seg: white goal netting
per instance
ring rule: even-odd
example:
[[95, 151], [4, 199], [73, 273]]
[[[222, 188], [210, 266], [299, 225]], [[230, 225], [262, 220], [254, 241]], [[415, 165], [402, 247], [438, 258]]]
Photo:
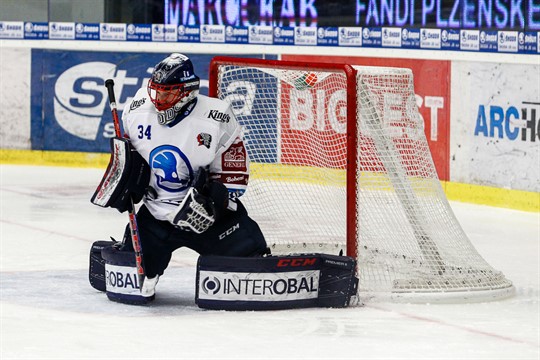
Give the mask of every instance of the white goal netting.
[[242, 199], [251, 215], [259, 224], [274, 254], [318, 252], [337, 254], [342, 251], [358, 259], [359, 296], [428, 301], [465, 300], [498, 298], [511, 295], [513, 287], [503, 274], [492, 268], [477, 252], [455, 218], [440, 184], [424, 133], [423, 122], [415, 103], [412, 71], [408, 69], [370, 67], [308, 66], [287, 62], [257, 61], [253, 63], [244, 59], [236, 63], [230, 60], [214, 63], [215, 80], [211, 80], [217, 96], [231, 103], [236, 116], [245, 131], [245, 142], [251, 161], [251, 172], [248, 190]]

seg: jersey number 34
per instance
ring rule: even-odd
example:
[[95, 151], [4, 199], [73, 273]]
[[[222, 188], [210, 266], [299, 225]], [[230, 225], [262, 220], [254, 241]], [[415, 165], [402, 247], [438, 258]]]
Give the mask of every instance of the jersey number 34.
[[151, 138], [151, 125], [147, 125], [146, 130], [143, 125], [139, 125], [138, 128], [138, 137], [139, 139], [143, 139], [145, 136], [149, 141]]

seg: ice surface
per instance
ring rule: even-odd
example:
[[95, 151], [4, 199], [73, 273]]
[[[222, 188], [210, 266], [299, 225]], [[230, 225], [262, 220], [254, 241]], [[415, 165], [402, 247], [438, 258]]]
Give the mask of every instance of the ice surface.
[[515, 283], [516, 297], [496, 302], [453, 305], [369, 303], [365, 306], [345, 309], [310, 309], [256, 312], [230, 312], [201, 310], [194, 303], [194, 290], [196, 254], [188, 250], [179, 249], [157, 287], [157, 299], [149, 306], [129, 306], [108, 301], [105, 295], [91, 288], [87, 280], [89, 248], [92, 242], [122, 235], [127, 216], [110, 209], [103, 209], [91, 204], [89, 200], [102, 175], [102, 169], [88, 169], [0, 165], [0, 359], [334, 359], [540, 359], [539, 276], [540, 214], [452, 202], [452, 206], [459, 220], [477, 249], [488, 262]]

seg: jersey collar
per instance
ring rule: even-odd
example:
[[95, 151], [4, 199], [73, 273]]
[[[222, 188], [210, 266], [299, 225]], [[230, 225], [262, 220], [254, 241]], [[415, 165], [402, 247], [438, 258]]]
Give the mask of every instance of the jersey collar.
[[166, 125], [169, 127], [173, 127], [185, 118], [190, 115], [193, 110], [194, 109], [198, 99], [196, 96], [194, 99], [186, 104], [182, 107], [173, 121]]

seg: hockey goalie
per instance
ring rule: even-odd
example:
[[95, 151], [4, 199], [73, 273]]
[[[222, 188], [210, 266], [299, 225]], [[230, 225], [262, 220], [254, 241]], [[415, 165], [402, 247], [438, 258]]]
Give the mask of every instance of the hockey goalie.
[[[175, 52], [157, 64], [146, 87], [140, 89], [122, 113], [124, 136], [111, 139], [111, 158], [108, 168], [91, 201], [98, 206], [115, 208], [121, 212], [130, 211], [130, 220], [122, 241], [98, 241], [93, 244], [90, 254], [90, 282], [93, 287], [106, 293], [109, 300], [132, 304], [146, 304], [154, 300], [159, 278], [164, 275], [175, 249], [186, 247], [199, 253], [195, 290], [196, 302], [201, 308], [240, 310], [277, 309], [318, 306], [343, 307], [348, 305], [352, 295], [356, 293], [355, 260], [346, 256], [307, 254], [291, 256], [271, 256], [263, 234], [240, 200], [248, 185], [249, 175], [249, 157], [244, 146], [241, 129], [228, 102], [198, 94], [200, 81], [189, 58]], [[133, 204], [143, 201], [136, 214]]]

